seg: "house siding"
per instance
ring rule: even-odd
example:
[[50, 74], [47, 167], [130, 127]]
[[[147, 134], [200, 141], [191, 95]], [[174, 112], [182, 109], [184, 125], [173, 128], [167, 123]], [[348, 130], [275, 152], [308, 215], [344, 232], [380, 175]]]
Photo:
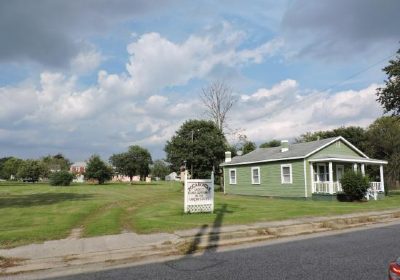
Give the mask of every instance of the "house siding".
[[[290, 197], [305, 197], [304, 176], [304, 165], [303, 160], [293, 160], [291, 161], [283, 161], [268, 163], [230, 166], [224, 167], [225, 185], [225, 192], [229, 194], [250, 195], [263, 196]], [[285, 164], [292, 164], [292, 184], [281, 184], [281, 165]], [[252, 184], [251, 171], [252, 167], [260, 167], [260, 184]], [[236, 169], [236, 184], [230, 184], [229, 175], [229, 169]]]

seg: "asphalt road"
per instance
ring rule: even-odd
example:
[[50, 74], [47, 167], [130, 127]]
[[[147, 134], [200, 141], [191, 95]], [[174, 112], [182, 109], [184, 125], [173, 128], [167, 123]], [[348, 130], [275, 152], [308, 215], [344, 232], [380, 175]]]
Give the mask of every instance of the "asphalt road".
[[400, 225], [390, 226], [301, 240], [224, 252], [206, 251], [200, 256], [187, 255], [177, 260], [145, 265], [127, 267], [105, 271], [58, 278], [63, 280], [72, 279], [202, 279], [297, 279], [387, 279], [387, 271], [389, 263], [400, 255]]

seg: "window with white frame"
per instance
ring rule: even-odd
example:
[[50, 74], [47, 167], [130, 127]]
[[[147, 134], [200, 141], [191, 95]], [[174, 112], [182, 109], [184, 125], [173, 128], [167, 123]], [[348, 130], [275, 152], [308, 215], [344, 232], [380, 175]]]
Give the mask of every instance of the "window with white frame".
[[231, 169], [229, 170], [230, 178], [230, 184], [236, 184], [236, 169]]
[[292, 182], [292, 166], [291, 164], [287, 164], [285, 165], [281, 165], [281, 183], [284, 184], [291, 184]]
[[252, 178], [252, 184], [260, 184], [260, 167], [253, 167], [251, 168]]
[[325, 182], [329, 181], [329, 175], [328, 166], [325, 164], [318, 164], [317, 163], [314, 177], [314, 181], [317, 182]]

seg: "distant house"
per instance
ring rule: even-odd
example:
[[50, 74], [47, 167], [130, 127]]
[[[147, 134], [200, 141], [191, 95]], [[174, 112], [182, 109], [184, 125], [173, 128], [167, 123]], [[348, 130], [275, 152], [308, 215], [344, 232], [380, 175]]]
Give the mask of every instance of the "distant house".
[[165, 176], [165, 181], [176, 181], [179, 177], [176, 172], [173, 172], [169, 174], [170, 175]]
[[85, 172], [87, 164], [86, 162], [77, 162], [73, 164], [72, 163], [70, 170], [70, 172], [77, 174], [76, 178], [72, 181], [75, 182], [84, 182], [84, 178], [83, 173]]
[[232, 194], [305, 199], [322, 200], [336, 200], [336, 193], [343, 191], [339, 180], [346, 170], [360, 171], [365, 175], [366, 165], [379, 165], [379, 181], [371, 183], [367, 198], [379, 199], [384, 197], [384, 188], [383, 167], [388, 161], [372, 159], [341, 136], [327, 139], [289, 145], [288, 141], [282, 141], [280, 147], [266, 148], [260, 148], [245, 155], [231, 158], [231, 152], [226, 152], [225, 163], [221, 164], [224, 174], [224, 187], [225, 193]]
[[[130, 182], [130, 180], [129, 176], [118, 175], [118, 174], [114, 176], [113, 175], [112, 181], [126, 182]], [[139, 182], [140, 180], [140, 176], [138, 175], [132, 177], [132, 182]]]

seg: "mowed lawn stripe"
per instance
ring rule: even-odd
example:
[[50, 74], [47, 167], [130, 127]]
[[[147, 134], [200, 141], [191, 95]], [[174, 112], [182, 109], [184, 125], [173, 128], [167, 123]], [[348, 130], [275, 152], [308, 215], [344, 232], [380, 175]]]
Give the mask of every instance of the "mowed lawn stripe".
[[233, 196], [226, 196], [219, 192], [215, 193], [215, 214], [183, 214], [183, 188], [181, 182], [142, 183], [131, 185], [124, 183], [112, 183], [101, 185], [74, 184], [69, 187], [53, 187], [44, 183], [40, 184], [0, 182], [0, 249], [53, 239], [65, 238], [70, 234], [72, 229], [82, 227], [84, 236], [94, 236], [119, 233], [124, 229], [140, 233], [171, 232], [180, 229], [187, 229], [207, 225], [211, 226], [220, 225], [247, 224], [255, 222], [287, 219], [299, 217], [335, 215], [353, 212], [381, 210], [400, 207], [400, 191], [392, 191], [390, 196], [383, 200], [357, 203], [323, 202], [284, 200], [255, 197]]

